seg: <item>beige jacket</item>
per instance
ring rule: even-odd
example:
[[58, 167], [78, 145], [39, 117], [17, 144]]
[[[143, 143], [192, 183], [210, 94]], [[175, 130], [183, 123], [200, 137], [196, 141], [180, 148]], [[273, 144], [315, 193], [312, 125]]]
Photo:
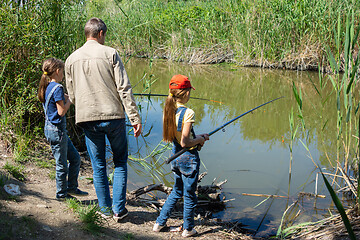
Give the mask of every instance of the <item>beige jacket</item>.
[[94, 40], [88, 40], [85, 44], [70, 55], [65, 62], [65, 68], [66, 86], [70, 99], [75, 105], [75, 119], [76, 123], [101, 120], [108, 120], [125, 118], [124, 109], [132, 125], [141, 123], [141, 119], [138, 112], [137, 106], [134, 99], [131, 86], [123, 64], [117, 51], [110, 47], [101, 44]]

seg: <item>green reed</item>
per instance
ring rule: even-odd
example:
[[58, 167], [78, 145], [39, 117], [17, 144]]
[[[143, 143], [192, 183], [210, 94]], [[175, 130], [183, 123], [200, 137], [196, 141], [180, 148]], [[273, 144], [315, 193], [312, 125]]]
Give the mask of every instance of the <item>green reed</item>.
[[[336, 193], [335, 186], [347, 186], [352, 194], [349, 198], [354, 200], [351, 205], [359, 205], [359, 186], [355, 189], [356, 184], [352, 183], [352, 176], [359, 178], [360, 173], [359, 168], [359, 147], [360, 145], [359, 138], [354, 137], [360, 135], [359, 120], [358, 116], [359, 112], [360, 101], [358, 89], [359, 77], [359, 64], [358, 39], [360, 30], [360, 26], [356, 26], [355, 10], [350, 10], [346, 16], [346, 20], [344, 26], [345, 34], [340, 33], [343, 25], [339, 14], [337, 26], [334, 29], [335, 47], [327, 47], [327, 57], [330, 67], [328, 73], [319, 72], [319, 83], [311, 82], [322, 106], [331, 98], [336, 98], [335, 104], [336, 112], [328, 119], [324, 119], [323, 113], [327, 109], [313, 109], [318, 117], [319, 128], [323, 130], [327, 127], [330, 122], [336, 124], [337, 133], [333, 136], [326, 136], [331, 142], [336, 142], [336, 149], [334, 155], [330, 149], [325, 152], [331, 166], [328, 171], [335, 172], [335, 176], [332, 180], [332, 186], [321, 169], [321, 165], [316, 163], [318, 161], [312, 157], [307, 142], [302, 142], [315, 166], [319, 169], [323, 177], [325, 184], [336, 207], [339, 212], [346, 227], [350, 238], [356, 239], [349, 220], [345, 212], [344, 207]], [[300, 88], [296, 88], [294, 83], [294, 95], [299, 107], [299, 118], [303, 125], [304, 132], [308, 131], [305, 126], [304, 117], [302, 111], [302, 104]], [[320, 134], [317, 142], [326, 146], [325, 137]], [[330, 86], [331, 90], [329, 92], [326, 86]], [[337, 122], [331, 121], [333, 119]]]
[[[65, 61], [66, 57], [74, 50], [82, 45], [85, 41], [83, 30], [84, 25], [88, 18], [107, 6], [103, 1], [94, 1], [90, 4], [94, 10], [87, 6], [86, 1], [77, 0], [73, 1], [62, 0], [58, 1], [36, 1], [26, 2], [23, 7], [11, 0], [1, 1], [0, 8], [1, 40], [0, 49], [0, 91], [1, 95], [0, 108], [1, 113], [0, 118], [0, 136], [7, 144], [14, 154], [16, 162], [23, 163], [33, 158], [31, 150], [36, 148], [36, 140], [43, 138], [43, 124], [44, 120], [42, 107], [37, 98], [38, 83], [42, 73], [41, 66], [44, 59], [48, 57], [56, 57]], [[73, 107], [68, 114], [68, 127], [70, 136], [77, 145], [83, 144], [81, 131], [74, 125]], [[151, 73], [144, 73], [144, 77], [138, 82], [147, 92], [151, 92], [151, 84], [156, 80]], [[148, 170], [148, 164], [144, 161], [135, 160], [135, 166], [139, 172], [141, 168]], [[113, 31], [110, 24], [109, 35], [116, 34], [115, 28]], [[142, 115], [146, 115], [146, 109], [140, 103], [139, 108], [144, 109]], [[109, 16], [104, 18], [105, 22], [109, 22]], [[162, 175], [158, 169], [156, 173]], [[128, 59], [124, 59], [125, 65]]]
[[291, 176], [292, 172], [293, 156], [293, 147], [294, 141], [296, 137], [298, 129], [298, 125], [295, 125], [293, 109], [291, 109], [291, 112], [289, 116], [290, 137], [289, 149], [290, 153], [289, 171], [289, 177], [288, 192], [288, 196], [290, 196], [290, 192]]
[[95, 235], [99, 235], [103, 229], [105, 227], [103, 227], [106, 221], [100, 214], [99, 208], [98, 205], [94, 204], [86, 205], [81, 204], [78, 200], [74, 199], [70, 199], [66, 200], [67, 207], [74, 212], [82, 223], [82, 227], [84, 230], [89, 232]]
[[[319, 62], [325, 69], [327, 56], [322, 46], [340, 49], [346, 30], [343, 23], [347, 21], [342, 14], [352, 8], [354, 27], [358, 21], [360, 3], [354, 0], [336, 1], [309, 1], [271, 0], [241, 1], [231, 0], [197, 1], [109, 0], [42, 1], [38, 0], [25, 2], [25, 6], [18, 6], [15, 0], [5, 0], [0, 3], [0, 24], [1, 28], [0, 47], [0, 87], [1, 99], [0, 106], [1, 136], [12, 148], [21, 150], [30, 147], [33, 129], [39, 129], [36, 134], [42, 131], [43, 111], [36, 97], [37, 86], [41, 73], [41, 62], [49, 56], [64, 59], [75, 49], [81, 46], [85, 40], [83, 34], [83, 27], [88, 17], [99, 16], [108, 24], [107, 44], [117, 48], [123, 55], [125, 64], [130, 57], [139, 56], [151, 58], [165, 58], [177, 61], [187, 61], [193, 63], [216, 63], [226, 61], [232, 61], [245, 65], [272, 67], [280, 66], [290, 68], [294, 66], [311, 67]], [[70, 137], [81, 142], [81, 135], [69, 120]], [[147, 84], [146, 88], [150, 91], [150, 83], [154, 77], [150, 72], [138, 83]], [[343, 58], [342, 51], [334, 51], [334, 59]], [[353, 124], [347, 126], [348, 133], [355, 128]], [[336, 38], [329, 37], [334, 32], [338, 34]], [[338, 69], [344, 69], [345, 65], [339, 65]], [[346, 142], [352, 141], [348, 136]]]
[[[153, 54], [158, 57], [178, 61], [184, 61], [196, 63], [214, 63], [226, 61], [233, 61], [244, 65], [271, 66], [302, 69], [317, 68], [319, 63], [325, 64], [326, 52], [322, 49], [326, 46], [332, 46], [336, 44], [331, 35], [334, 27], [338, 21], [338, 16], [352, 8], [359, 17], [360, 3], [354, 0], [336, 1], [321, 0], [317, 1], [307, 0], [301, 1], [279, 0], [260, 0], [252, 1], [248, 0], [238, 1], [234, 0], [196, 1], [167, 1], [141, 0], [132, 1], [98, 0], [88, 2], [87, 7], [89, 12], [106, 20], [111, 30], [110, 38], [113, 45], [122, 49], [125, 53], [138, 55], [147, 57]], [[344, 29], [339, 28], [340, 33], [344, 35]], [[341, 22], [346, 21], [342, 17]]]
[[66, 56], [75, 48], [79, 40], [79, 36], [83, 36], [79, 32], [79, 25], [83, 25], [84, 17], [80, 8], [82, 1], [69, 1], [65, 0], [57, 1], [42, 1], [38, 0], [34, 1], [26, 1], [23, 6], [12, 0], [5, 0], [0, 3], [0, 24], [1, 28], [0, 47], [0, 87], [1, 96], [0, 109], [1, 137], [20, 158], [23, 158], [24, 150], [33, 148], [33, 137], [38, 135], [43, 123], [43, 111], [40, 103], [37, 99], [37, 93], [38, 83], [42, 74], [41, 65], [44, 59], [48, 57], [55, 57], [65, 60]]
[[15, 178], [20, 181], [24, 181], [26, 179], [25, 177], [24, 168], [26, 168], [22, 165], [20, 165], [18, 164], [14, 165], [8, 162], [7, 161], [3, 167], [4, 171], [5, 170]]

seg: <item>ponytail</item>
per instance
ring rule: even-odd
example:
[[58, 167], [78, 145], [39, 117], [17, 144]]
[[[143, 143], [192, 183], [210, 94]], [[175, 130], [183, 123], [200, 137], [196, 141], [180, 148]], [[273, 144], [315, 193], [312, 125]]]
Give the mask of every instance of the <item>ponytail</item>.
[[49, 83], [50, 77], [57, 69], [63, 69], [64, 67], [64, 63], [62, 60], [54, 58], [49, 58], [44, 61], [42, 68], [43, 73], [40, 80], [38, 92], [38, 98], [40, 102], [45, 103], [45, 97], [46, 89]]
[[174, 141], [176, 133], [176, 119], [175, 117], [177, 108], [176, 105], [177, 100], [181, 101], [185, 97], [185, 93], [191, 89], [189, 88], [185, 89], [169, 89], [169, 94], [166, 100], [164, 108], [163, 123], [163, 140], [166, 142], [170, 142]]
[[171, 142], [174, 140], [176, 131], [175, 117], [176, 109], [176, 102], [174, 97], [172, 93], [170, 91], [170, 93], [166, 100], [164, 108], [163, 123], [163, 140], [166, 142]]
[[38, 91], [38, 98], [40, 102], [45, 103], [45, 95], [46, 89], [49, 83], [48, 79], [49, 77], [45, 74], [43, 73], [41, 77], [41, 78]]

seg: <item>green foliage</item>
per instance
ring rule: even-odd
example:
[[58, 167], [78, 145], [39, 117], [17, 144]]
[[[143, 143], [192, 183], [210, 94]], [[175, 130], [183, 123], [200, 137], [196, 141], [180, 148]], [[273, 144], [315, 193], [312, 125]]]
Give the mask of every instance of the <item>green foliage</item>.
[[48, 175], [51, 180], [55, 180], [56, 178], [56, 170], [54, 169], [52, 170], [48, 173]]
[[[337, 31], [334, 25], [336, 48], [334, 51], [329, 47], [326, 49], [331, 73], [327, 74], [319, 73], [319, 84], [312, 83], [322, 105], [330, 98], [336, 99], [334, 106], [337, 112], [329, 117], [336, 121], [337, 131], [333, 142], [336, 142], [336, 156], [328, 157], [333, 170], [342, 174], [342, 177], [334, 177], [333, 182], [334, 186], [342, 187], [345, 183], [352, 193], [354, 205], [359, 203], [360, 195], [360, 188], [354, 189], [356, 184], [352, 183], [352, 179], [360, 176], [359, 164], [360, 146], [359, 139], [354, 140], [354, 136], [360, 136], [360, 128], [358, 115], [358, 108], [353, 106], [359, 106], [360, 102], [359, 95], [354, 83], [358, 83], [359, 77], [358, 73], [359, 69], [358, 39], [359, 27], [355, 31], [355, 25], [354, 10], [350, 10], [346, 16], [345, 31], [344, 36], [340, 31], [343, 27], [340, 20], [340, 14], [339, 12]], [[350, 239], [356, 239], [342, 204], [333, 187], [329, 183], [321, 169], [315, 162], [306, 143], [304, 143], [300, 140], [308, 152], [314, 164], [320, 170], [326, 186], [348, 232]], [[301, 97], [301, 93], [294, 84], [293, 90], [295, 98], [299, 107], [299, 118], [303, 123], [302, 108], [304, 103]], [[318, 116], [321, 129], [324, 129], [326, 125], [331, 119], [323, 119], [323, 109], [314, 109]], [[332, 88], [331, 92], [325, 91], [325, 87], [329, 81]], [[343, 66], [344, 73], [340, 73], [340, 66]], [[333, 166], [332, 161], [336, 161], [336, 168]], [[304, 123], [304, 131], [306, 130]], [[339, 43], [342, 39], [342, 44]]]
[[40, 227], [37, 225], [39, 225], [37, 221], [31, 217], [29, 216], [22, 216], [20, 219], [21, 223], [22, 221], [26, 227], [25, 226], [25, 230], [27, 230], [29, 235], [31, 235], [36, 234], [36, 230]]
[[66, 199], [67, 206], [69, 209], [76, 213], [81, 208], [81, 204], [75, 199], [68, 199], [67, 201]]
[[9, 179], [9, 178], [7, 174], [6, 175], [1, 173], [0, 171], [0, 187], [4, 187], [4, 186]]
[[349, 220], [347, 216], [344, 208], [340, 200], [336, 194], [334, 190], [331, 186], [327, 179], [320, 169], [322, 175], [326, 186], [330, 194], [333, 201], [341, 216], [344, 224], [346, 228], [348, 233], [351, 240], [356, 240], [356, 237], [353, 231]]
[[24, 181], [25, 179], [24, 172], [23, 174], [24, 168], [24, 166], [20, 165], [12, 165], [11, 163], [7, 162], [6, 163], [3, 167], [4, 171], [5, 170], [12, 175], [12, 176], [20, 181]]
[[130, 233], [126, 233], [124, 237], [122, 238], [125, 240], [131, 240], [135, 239], [135, 238], [134, 234]]
[[80, 203], [75, 199], [70, 199], [66, 201], [67, 203], [68, 208], [72, 210], [78, 217], [83, 224], [83, 229], [93, 234], [97, 234], [101, 231], [103, 227], [101, 226], [104, 224], [104, 220], [100, 214], [99, 209], [97, 205], [89, 205], [85, 206]]
[[0, 110], [1, 114], [0, 119], [0, 127], [1, 137], [6, 141], [10, 143], [15, 150], [16, 156], [20, 161], [24, 161], [25, 149], [28, 149], [30, 140], [33, 134], [28, 134], [41, 126], [43, 121], [43, 111], [41, 105], [37, 99], [37, 90], [42, 71], [41, 70], [41, 65], [44, 59], [48, 57], [56, 57], [64, 60], [83, 38], [82, 27], [79, 26], [83, 24], [85, 18], [81, 11], [83, 2], [79, 0], [43, 1], [39, 0], [33, 1], [26, 1], [23, 6], [16, 4], [16, 1], [9, 0], [5, 0], [0, 3], [0, 26], [1, 30], [0, 45], [0, 89], [1, 95]]
[[134, 169], [135, 173], [141, 176], [151, 176], [153, 183], [158, 182], [163, 183], [168, 186], [172, 185], [167, 181], [166, 176], [170, 174], [164, 169], [165, 161], [168, 158], [163, 154], [170, 149], [170, 143], [165, 143], [161, 141], [147, 156], [141, 157], [129, 156], [129, 165]]
[[[340, 1], [330, 1], [322, 0], [316, 1], [306, 0], [302, 1], [280, 0], [250, 0], [240, 1], [230, 0], [222, 1], [218, 0], [212, 1], [181, 1], [127, 0], [122, 1], [106, 0], [89, 1], [86, 7], [88, 12], [105, 20], [109, 27], [109, 39], [111, 44], [120, 47], [126, 54], [148, 56], [155, 55], [179, 61], [201, 62], [198, 56], [210, 52], [214, 57], [207, 56], [207, 62], [219, 62], [229, 60], [247, 64], [255, 64], [260, 66], [271, 65], [287, 66], [309, 64], [312, 68], [316, 68], [318, 64], [312, 65], [311, 61], [317, 61], [326, 58], [326, 54], [322, 46], [334, 46], [343, 44], [338, 37], [335, 41], [331, 38], [335, 26], [340, 22], [344, 22], [343, 13], [353, 9], [355, 20], [359, 21], [360, 2], [351, 0]], [[340, 27], [335, 31], [341, 35], [345, 34], [345, 29]], [[307, 66], [302, 66], [305, 70]]]

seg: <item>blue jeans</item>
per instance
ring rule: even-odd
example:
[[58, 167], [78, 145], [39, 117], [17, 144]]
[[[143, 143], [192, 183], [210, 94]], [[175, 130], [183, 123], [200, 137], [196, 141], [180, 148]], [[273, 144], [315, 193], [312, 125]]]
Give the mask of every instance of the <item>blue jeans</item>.
[[59, 125], [55, 125], [46, 119], [45, 123], [44, 132], [47, 140], [50, 143], [53, 155], [56, 161], [56, 197], [62, 197], [66, 196], [68, 190], [74, 190], [78, 188], [78, 178], [80, 166], [80, 156], [67, 134], [65, 116], [62, 121]]
[[[126, 198], [127, 176], [127, 169], [128, 147], [127, 143], [125, 119], [115, 119], [117, 120], [97, 121], [85, 122], [80, 124], [84, 131], [87, 149], [93, 168], [93, 181], [98, 200], [99, 206], [101, 211], [106, 214], [111, 214], [111, 209], [112, 207], [112, 212], [116, 214], [121, 212], [125, 208]], [[113, 160], [115, 168], [114, 172], [113, 189], [113, 201], [111, 199], [108, 180], [106, 170], [106, 160], [105, 156], [106, 152], [106, 144], [105, 135], [108, 139], [113, 153]]]
[[[163, 206], [159, 216], [156, 221], [159, 225], [164, 226], [170, 216], [171, 212], [180, 198], [184, 197], [183, 221], [184, 219], [183, 229], [192, 230], [194, 226], [194, 215], [197, 199], [196, 192], [199, 173], [200, 159], [197, 150], [193, 150], [189, 152], [186, 152], [171, 162], [172, 166], [172, 170], [174, 173], [174, 186], [164, 205]], [[173, 149], [173, 153], [177, 152], [180, 148], [175, 145]]]

